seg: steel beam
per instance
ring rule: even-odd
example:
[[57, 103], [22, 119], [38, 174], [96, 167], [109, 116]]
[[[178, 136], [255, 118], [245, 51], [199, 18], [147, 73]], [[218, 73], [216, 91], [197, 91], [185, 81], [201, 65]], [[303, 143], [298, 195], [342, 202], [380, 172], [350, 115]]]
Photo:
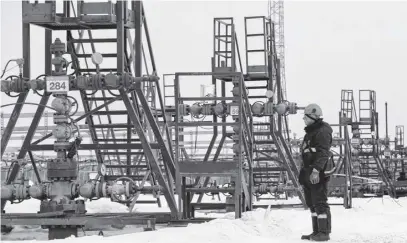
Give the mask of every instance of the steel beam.
[[5, 151], [10, 138], [18, 119], [24, 104], [29, 92], [24, 92], [19, 95], [17, 101], [16, 105], [14, 107], [13, 111], [5, 129], [1, 139], [1, 156], [2, 158]]
[[[122, 98], [126, 107], [129, 112], [129, 116], [140, 139], [143, 150], [148, 161], [152, 168], [152, 170], [155, 174], [160, 185], [164, 190], [163, 192], [169, 207], [174, 218], [178, 218], [178, 211], [172, 190], [171, 192], [169, 186], [165, 180], [159, 164], [154, 155], [152, 151], [152, 147], [147, 138], [142, 128], [142, 126], [136, 113], [127, 94], [123, 88], [120, 88], [119, 91]], [[172, 183], [170, 180], [168, 183]]]
[[[121, 144], [81, 144], [78, 146], [78, 150], [114, 150], [123, 149], [121, 150], [130, 149], [142, 149], [143, 147], [143, 141], [140, 145], [140, 143], [135, 143], [129, 144], [125, 143]], [[35, 145], [31, 144], [28, 150], [33, 151], [50, 150], [54, 150], [54, 145], [52, 144], [39, 145]], [[152, 149], [159, 149], [159, 145], [156, 143], [149, 143]]]
[[143, 225], [149, 223], [155, 224], [157, 220], [153, 217], [141, 217], [136, 215], [132, 213], [123, 215], [111, 214], [113, 215], [94, 215], [90, 214], [83, 216], [79, 216], [63, 217], [59, 218], [55, 217], [42, 217], [38, 214], [31, 213], [33, 214], [1, 214], [1, 220], [3, 225], [42, 225], [46, 226], [63, 225], [72, 225], [74, 226], [79, 225], [87, 227], [106, 225]]
[[[46, 94], [44, 91], [44, 95], [41, 97], [40, 104], [39, 102], [40, 106], [37, 109], [27, 133], [25, 137], [21, 148], [19, 153], [17, 157], [19, 159], [23, 159], [25, 158], [28, 151], [27, 149], [29, 146], [37, 129], [42, 116], [45, 109], [45, 105], [47, 104], [50, 97], [50, 94]], [[45, 50], [49, 50], [49, 45], [47, 49]], [[47, 34], [48, 30], [46, 30]]]
[[205, 176], [231, 176], [236, 174], [238, 169], [237, 162], [224, 162], [220, 161], [208, 162], [183, 161], [179, 163], [179, 169], [182, 176], [186, 176], [190, 175], [192, 176], [196, 175]]
[[160, 147], [163, 158], [163, 160], [169, 167], [172, 177], [175, 177], [175, 172], [176, 174], [174, 162], [169, 150], [162, 136], [159, 128], [149, 107], [148, 102], [145, 97], [141, 88], [140, 84], [139, 84], [137, 85], [136, 86], [136, 91], [139, 99], [152, 130], [155, 136], [156, 140]]

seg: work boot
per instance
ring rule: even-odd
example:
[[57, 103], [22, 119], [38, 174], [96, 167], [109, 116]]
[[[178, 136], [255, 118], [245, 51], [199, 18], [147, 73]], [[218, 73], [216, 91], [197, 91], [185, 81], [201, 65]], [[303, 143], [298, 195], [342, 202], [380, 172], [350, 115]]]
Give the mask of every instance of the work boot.
[[317, 217], [316, 213], [312, 213], [312, 224], [313, 232], [311, 234], [307, 235], [302, 235], [301, 238], [303, 240], [310, 240], [311, 238], [311, 236], [316, 235], [318, 232], [318, 224]]
[[310, 240], [315, 241], [326, 241], [330, 240], [328, 228], [328, 218], [327, 214], [322, 214], [317, 216], [319, 217], [317, 218], [318, 222], [318, 233], [310, 237]]
[[331, 232], [332, 224], [331, 217], [331, 213], [329, 208], [327, 211], [327, 222], [328, 226], [327, 227], [329, 235]]

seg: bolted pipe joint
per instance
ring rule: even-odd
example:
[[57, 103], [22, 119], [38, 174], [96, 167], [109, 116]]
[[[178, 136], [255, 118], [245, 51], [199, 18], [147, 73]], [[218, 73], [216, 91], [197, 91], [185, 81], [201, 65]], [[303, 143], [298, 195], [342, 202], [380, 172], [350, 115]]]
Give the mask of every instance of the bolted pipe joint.
[[38, 184], [36, 185], [30, 186], [28, 190], [30, 196], [33, 198], [41, 200], [45, 199], [47, 197], [46, 192], [49, 190], [47, 189], [48, 185], [46, 184]]
[[108, 186], [106, 182], [95, 182], [89, 181], [80, 186], [79, 187], [78, 191], [80, 196], [84, 198], [93, 199], [98, 199], [104, 197], [110, 197], [110, 195], [108, 192]]
[[179, 104], [178, 107], [179, 113], [178, 111], [179, 115], [180, 116], [186, 116], [190, 114], [190, 109], [189, 105], [185, 104]]
[[299, 108], [296, 103], [285, 101], [276, 105], [274, 110], [280, 115], [296, 114], [299, 109]]
[[28, 81], [29, 83], [29, 88], [31, 88], [33, 90], [44, 90], [46, 87], [46, 81], [41, 79], [37, 79]]
[[79, 195], [83, 197], [84, 198], [92, 198], [96, 196], [95, 193], [95, 184], [91, 182], [88, 182], [79, 187]]
[[274, 104], [270, 101], [264, 104], [264, 106], [263, 115], [266, 116], [272, 116], [274, 113]]
[[12, 201], [17, 200], [23, 200], [28, 199], [30, 198], [29, 191], [29, 186], [19, 184], [16, 184], [12, 185], [3, 185], [1, 188], [1, 199], [4, 200], [8, 200]]
[[78, 185], [76, 182], [62, 181], [54, 181], [46, 186], [46, 194], [47, 198], [53, 199], [54, 198], [66, 198], [73, 199], [78, 196], [77, 189]]
[[14, 193], [14, 189], [13, 185], [5, 185], [1, 187], [1, 199], [4, 200], [12, 200], [13, 198]]
[[225, 103], [221, 102], [217, 104], [216, 104], [214, 108], [214, 113], [218, 116], [223, 116], [227, 114], [227, 105]]
[[21, 93], [29, 91], [30, 87], [30, 83], [21, 78], [13, 78], [15, 79], [7, 80], [1, 80], [1, 92], [3, 92], [7, 93], [12, 92]]
[[104, 79], [106, 86], [110, 88], [116, 88], [120, 86], [120, 78], [118, 76], [111, 73], [109, 74], [107, 74]]

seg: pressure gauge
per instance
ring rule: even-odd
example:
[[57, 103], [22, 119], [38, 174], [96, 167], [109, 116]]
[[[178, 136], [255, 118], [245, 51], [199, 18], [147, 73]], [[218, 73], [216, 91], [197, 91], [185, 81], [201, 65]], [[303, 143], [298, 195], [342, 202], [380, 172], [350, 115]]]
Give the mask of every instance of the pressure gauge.
[[105, 176], [106, 174], [106, 170], [107, 172], [106, 167], [104, 164], [99, 164], [98, 168], [98, 172], [101, 176]]
[[96, 52], [91, 55], [91, 59], [94, 65], [99, 65], [103, 62], [103, 58], [102, 54], [101, 54], [97, 52]]
[[267, 90], [265, 96], [266, 94], [266, 97], [270, 99], [271, 98], [273, 97], [273, 91], [271, 90]]

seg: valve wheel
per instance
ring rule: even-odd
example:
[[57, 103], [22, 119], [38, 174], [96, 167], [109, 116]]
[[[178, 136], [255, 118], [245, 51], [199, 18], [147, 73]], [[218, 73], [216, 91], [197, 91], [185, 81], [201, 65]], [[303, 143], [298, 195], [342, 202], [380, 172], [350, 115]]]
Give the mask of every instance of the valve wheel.
[[[118, 201], [120, 203], [131, 203], [133, 200], [134, 196], [129, 196], [125, 195], [126, 199], [124, 200], [117, 196], [120, 196], [113, 193], [112, 192], [112, 197]], [[125, 181], [129, 181], [130, 183], [130, 187], [133, 187], [131, 186], [136, 185], [134, 181], [129, 177], [119, 177], [113, 182], [116, 183], [120, 181], [124, 182]]]

